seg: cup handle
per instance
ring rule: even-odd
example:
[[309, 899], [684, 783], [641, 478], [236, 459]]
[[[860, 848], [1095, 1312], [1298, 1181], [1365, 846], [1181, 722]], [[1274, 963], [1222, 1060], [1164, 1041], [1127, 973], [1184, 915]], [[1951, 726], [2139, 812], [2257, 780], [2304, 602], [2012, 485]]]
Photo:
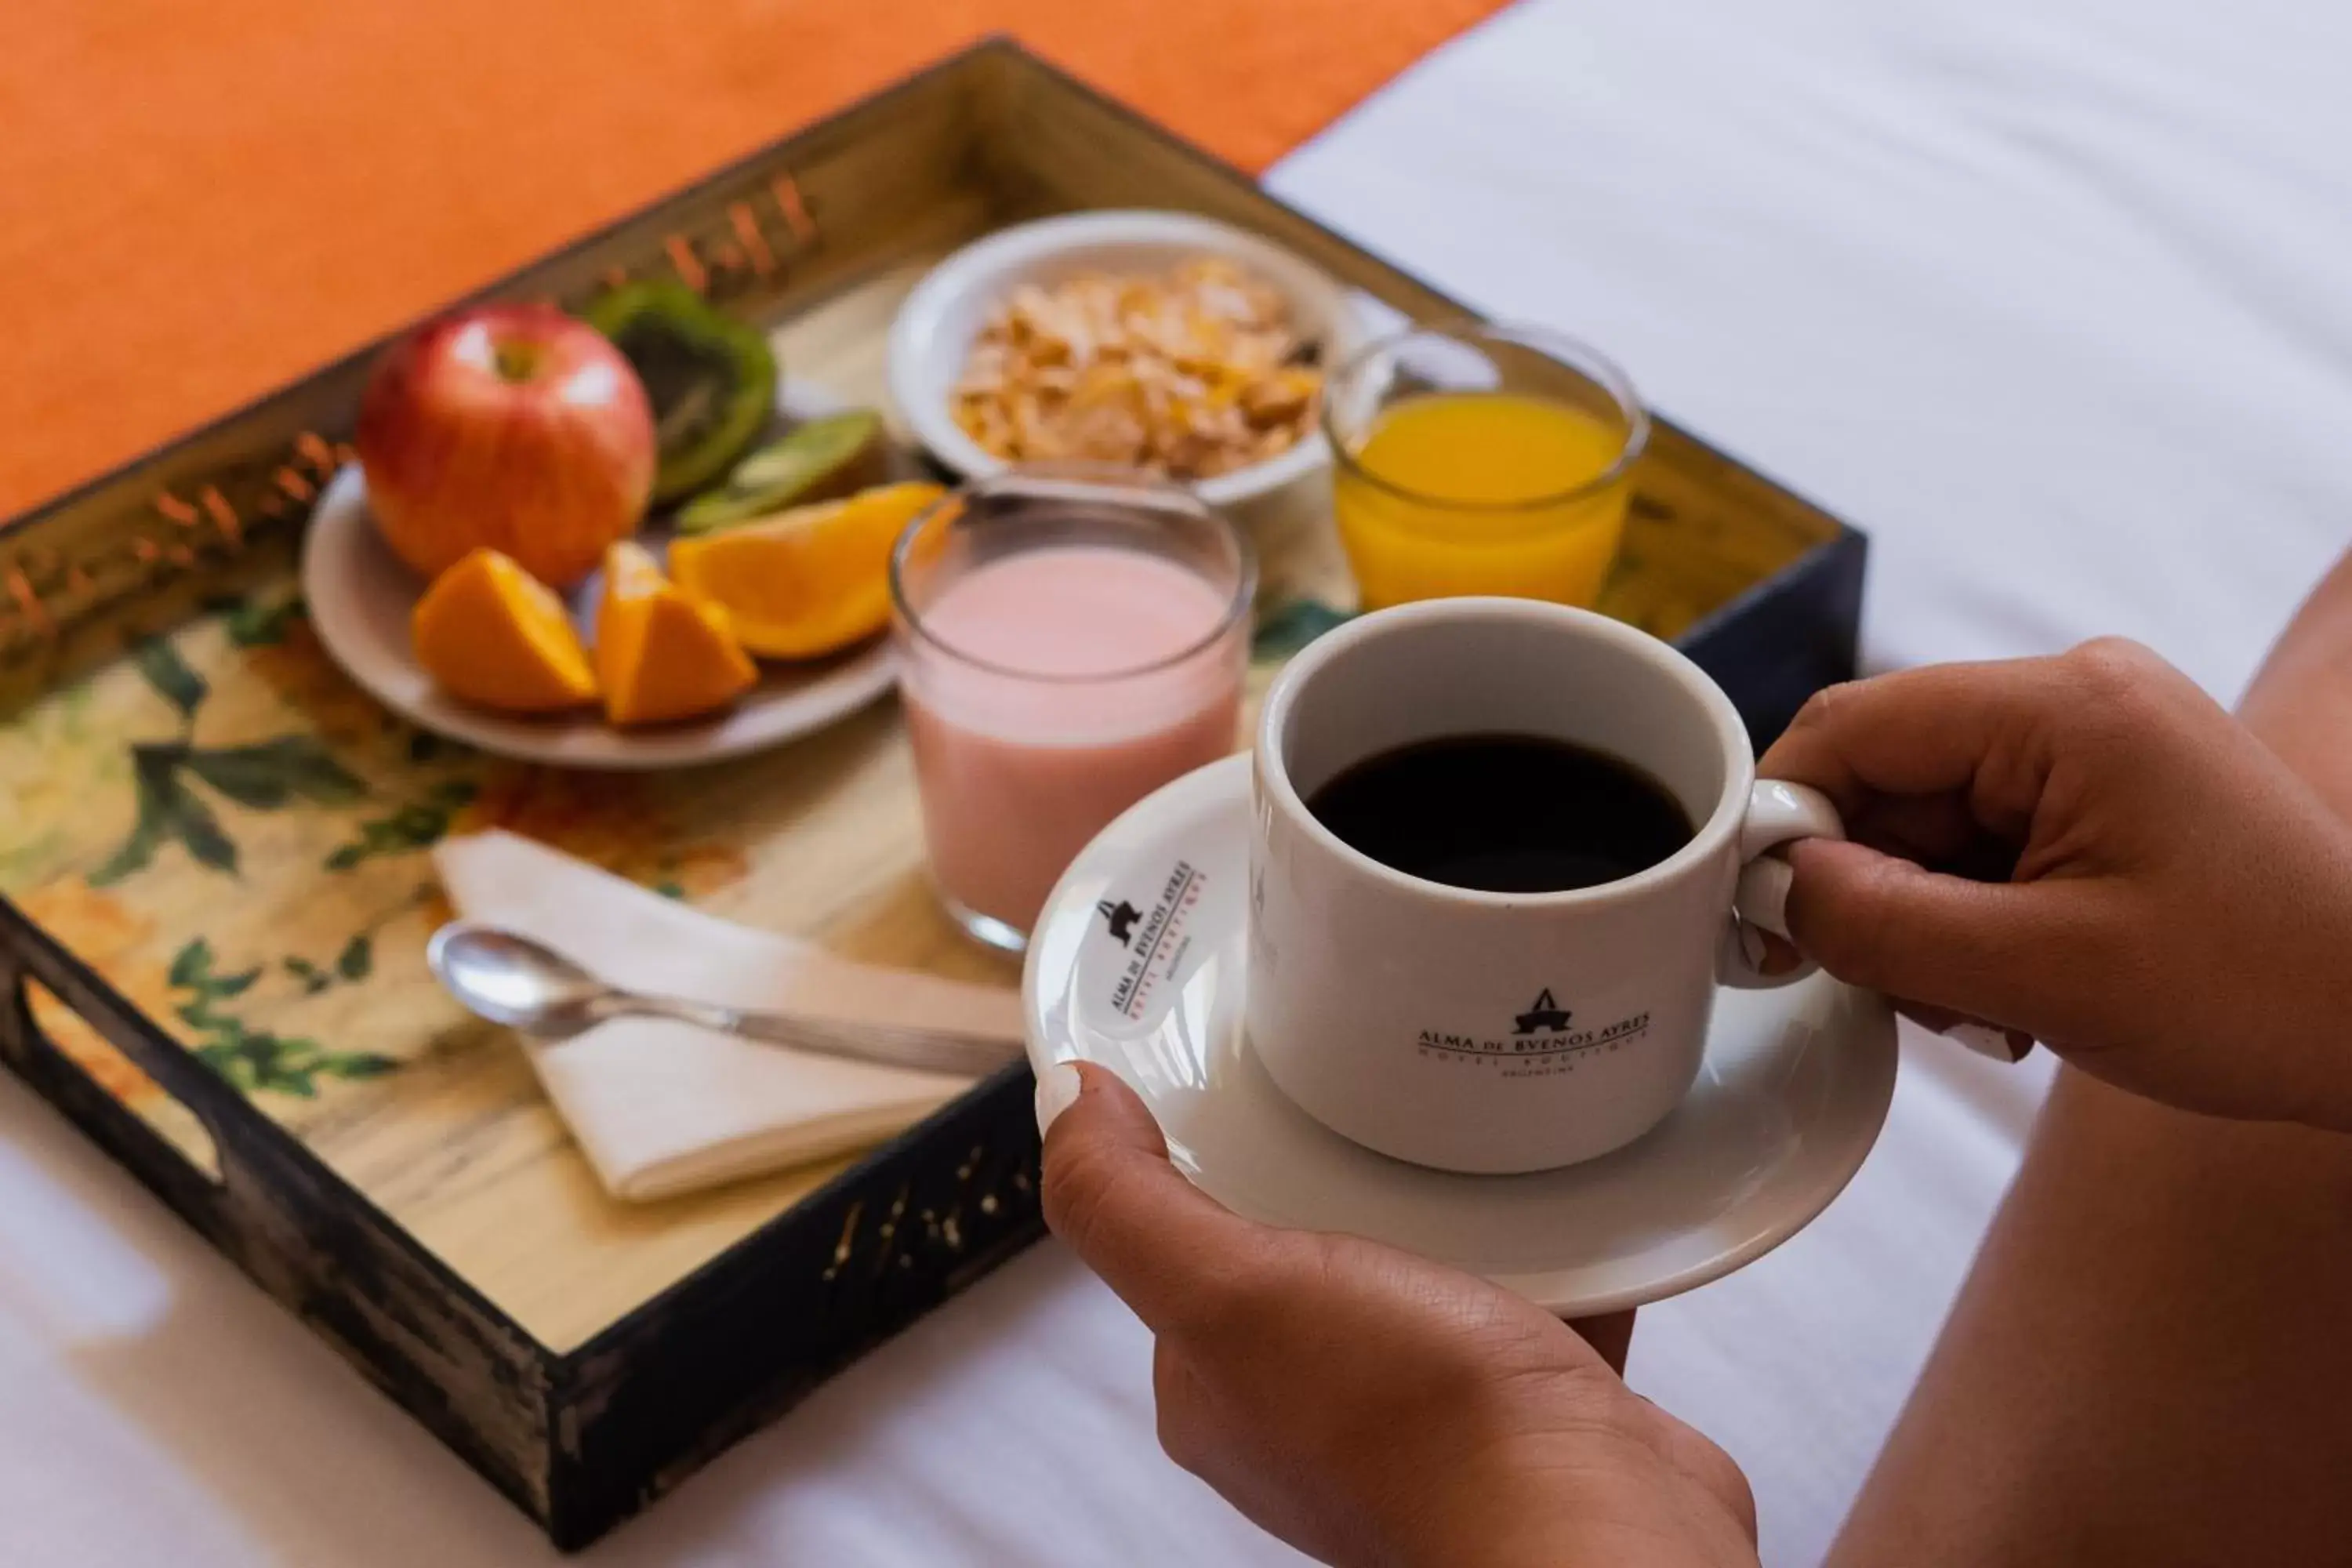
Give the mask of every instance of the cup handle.
[[1785, 985], [1811, 974], [1817, 967], [1810, 959], [1787, 973], [1767, 975], [1757, 966], [1762, 949], [1755, 932], [1759, 930], [1786, 938], [1785, 904], [1793, 874], [1786, 860], [1767, 852], [1781, 845], [1805, 837], [1844, 838], [1845, 831], [1838, 811], [1827, 796], [1811, 787], [1776, 780], [1757, 780], [1752, 785], [1739, 839], [1740, 868], [1731, 917], [1718, 946], [1717, 982], [1732, 988], [1759, 989]]

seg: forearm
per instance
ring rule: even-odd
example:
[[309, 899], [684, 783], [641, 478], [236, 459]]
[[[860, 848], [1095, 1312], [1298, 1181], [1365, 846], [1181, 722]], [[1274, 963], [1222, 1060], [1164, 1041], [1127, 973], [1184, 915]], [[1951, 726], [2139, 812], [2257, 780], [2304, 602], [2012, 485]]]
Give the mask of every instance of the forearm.
[[2313, 590], [2270, 650], [2236, 709], [2240, 721], [2322, 796], [2337, 815], [2352, 821], [2352, 553], [2347, 553]]
[[1405, 1568], [1759, 1568], [1755, 1546], [1725, 1528], [1694, 1528], [1699, 1521], [1633, 1518], [1569, 1519], [1554, 1513], [1492, 1522], [1478, 1537], [1460, 1543], [1456, 1549], [1411, 1560]]
[[[1433, 1489], [1428, 1503], [1401, 1533], [1398, 1568], [1757, 1568], [1752, 1511], [1727, 1506], [1719, 1487], [1705, 1485], [1677, 1460], [1706, 1462], [1696, 1451], [1680, 1455], [1652, 1407], [1625, 1393], [1626, 1412], [1601, 1431], [1588, 1426], [1553, 1440], [1517, 1444], [1510, 1456], [1465, 1460], [1456, 1475]], [[1746, 1502], [1743, 1480], [1735, 1495]]]
[[[2347, 552], [2312, 591], [2273, 647], [2237, 708], [2239, 721], [2311, 788], [2337, 817], [2352, 824], [2352, 552]], [[2315, 978], [2315, 988], [2345, 994], [2315, 1005], [2321, 1019], [2311, 1028], [2311, 1110], [2296, 1120], [2329, 1130], [2352, 1133], [2352, 961], [2338, 961]], [[2345, 928], [2336, 952], [2352, 955], [2352, 889], [2335, 921]]]

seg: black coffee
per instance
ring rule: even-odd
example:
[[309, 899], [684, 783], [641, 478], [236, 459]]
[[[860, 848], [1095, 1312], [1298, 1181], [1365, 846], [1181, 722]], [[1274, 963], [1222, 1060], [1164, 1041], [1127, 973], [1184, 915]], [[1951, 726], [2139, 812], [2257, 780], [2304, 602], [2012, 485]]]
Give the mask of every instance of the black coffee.
[[1546, 892], [1591, 887], [1632, 876], [1669, 858], [1691, 840], [1695, 830], [1675, 797], [1645, 772], [1616, 756], [1559, 740], [1507, 732], [1444, 737], [1382, 752], [1350, 766], [1317, 790], [1307, 804], [1315, 817], [1349, 846], [1388, 867], [1427, 880], [1464, 889], [1500, 892]]

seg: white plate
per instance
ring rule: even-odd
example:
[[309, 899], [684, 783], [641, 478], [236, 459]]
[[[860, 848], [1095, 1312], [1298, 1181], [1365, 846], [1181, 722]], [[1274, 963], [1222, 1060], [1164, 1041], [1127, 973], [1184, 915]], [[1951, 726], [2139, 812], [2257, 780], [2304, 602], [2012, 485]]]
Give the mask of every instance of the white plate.
[[[498, 755], [558, 766], [620, 770], [657, 769], [715, 762], [780, 744], [834, 723], [891, 689], [896, 660], [886, 637], [827, 660], [793, 665], [761, 663], [761, 681], [731, 710], [710, 720], [628, 731], [608, 725], [594, 708], [547, 718], [506, 717], [465, 704], [443, 692], [417, 664], [411, 648], [409, 616], [425, 584], [379, 538], [367, 510], [363, 479], [356, 463], [346, 465], [320, 497], [306, 536], [300, 574], [311, 621], [328, 652], [353, 680], [387, 706], [423, 728]], [[596, 578], [570, 595], [578, 620], [593, 604]]]
[[[1364, 316], [1354, 297], [1328, 275], [1267, 238], [1198, 215], [1149, 210], [1108, 210], [1063, 215], [1027, 222], [988, 235], [943, 259], [913, 289], [894, 320], [887, 350], [890, 391], [900, 417], [938, 459], [958, 473], [979, 478], [1006, 468], [966, 436], [951, 417], [950, 395], [989, 312], [1021, 283], [1049, 285], [1079, 271], [1154, 271], [1202, 255], [1231, 258], [1284, 294], [1303, 337], [1320, 345], [1325, 369], [1336, 369], [1367, 341]], [[1328, 449], [1318, 426], [1288, 450], [1264, 462], [1196, 482], [1192, 488], [1206, 504], [1224, 510], [1278, 512], [1285, 504], [1306, 505], [1327, 486]]]
[[1819, 975], [1780, 990], [1718, 993], [1705, 1062], [1691, 1093], [1667, 1120], [1635, 1143], [1601, 1159], [1558, 1171], [1515, 1176], [1454, 1175], [1394, 1161], [1349, 1142], [1310, 1119], [1276, 1090], [1242, 1036], [1251, 773], [1245, 754], [1211, 764], [1163, 788], [1109, 826], [1066, 871], [1036, 925], [1023, 994], [1033, 1068], [1071, 1058], [1105, 1064], [1139, 1092], [1160, 1123], [1178, 1167], [1232, 1209], [1270, 1224], [1360, 1234], [1482, 1274], [1563, 1316], [1586, 1316], [1654, 1301], [1718, 1278], [1769, 1251], [1819, 1215], [1860, 1167], [1885, 1121], [1896, 1072], [1895, 1026], [1885, 1000]]

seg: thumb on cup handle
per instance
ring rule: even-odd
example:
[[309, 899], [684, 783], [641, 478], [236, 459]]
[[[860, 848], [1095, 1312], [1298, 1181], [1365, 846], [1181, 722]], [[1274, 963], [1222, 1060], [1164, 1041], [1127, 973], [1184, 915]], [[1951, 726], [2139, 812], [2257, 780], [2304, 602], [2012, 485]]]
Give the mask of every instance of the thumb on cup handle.
[[1766, 974], [1760, 967], [1764, 951], [1759, 931], [1786, 938], [1785, 903], [1794, 874], [1785, 860], [1768, 853], [1783, 844], [1808, 837], [1845, 838], [1844, 826], [1834, 805], [1817, 789], [1783, 781], [1761, 779], [1753, 782], [1739, 837], [1740, 869], [1730, 921], [1717, 949], [1717, 982], [1732, 988], [1755, 989], [1783, 986], [1811, 974], [1817, 967], [1810, 959], [1784, 973]]

